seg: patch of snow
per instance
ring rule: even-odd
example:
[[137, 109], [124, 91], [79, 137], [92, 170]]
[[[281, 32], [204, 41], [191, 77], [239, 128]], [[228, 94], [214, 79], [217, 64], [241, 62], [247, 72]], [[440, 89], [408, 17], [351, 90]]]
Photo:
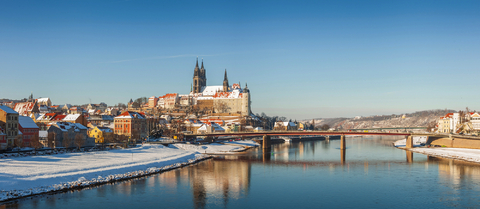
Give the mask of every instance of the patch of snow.
[[478, 149], [456, 148], [415, 148], [411, 149], [408, 149], [411, 151], [427, 155], [438, 157], [449, 158], [463, 160], [471, 162], [480, 162], [480, 150]]
[[172, 144], [169, 146], [173, 146], [183, 150], [196, 151], [201, 153], [212, 154], [230, 154], [233, 152], [245, 151], [245, 147], [229, 145], [224, 145], [216, 143], [211, 143], [213, 144], [204, 145], [184, 144]]
[[71, 153], [59, 154], [55, 155], [33, 156], [0, 159], [0, 174], [2, 174], [0, 181], [1, 188], [0, 195], [0, 201], [36, 194], [67, 189], [77, 188], [146, 175], [153, 171], [158, 172], [182, 166], [188, 164], [193, 163], [207, 157], [197, 152], [179, 149], [173, 149], [165, 147], [161, 145], [144, 145], [139, 147], [128, 149], [93, 152]]

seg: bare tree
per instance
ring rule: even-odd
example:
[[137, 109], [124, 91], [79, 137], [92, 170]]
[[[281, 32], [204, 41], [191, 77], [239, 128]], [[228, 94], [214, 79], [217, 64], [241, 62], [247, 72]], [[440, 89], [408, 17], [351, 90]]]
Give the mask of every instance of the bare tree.
[[47, 136], [47, 147], [53, 148], [54, 147], [54, 143], [56, 140], [56, 133], [52, 132], [49, 132]]
[[325, 124], [321, 126], [321, 130], [325, 131], [330, 129], [330, 126], [327, 124]]
[[64, 134], [63, 132], [63, 139], [62, 143], [63, 147], [67, 148], [71, 146], [72, 141], [69, 136], [68, 133], [69, 132], [65, 132]]
[[75, 146], [79, 149], [85, 144], [85, 136], [82, 134], [78, 134], [78, 132], [75, 136], [74, 142]]
[[22, 135], [17, 135], [14, 140], [14, 144], [17, 148], [18, 147], [22, 148], [23, 146], [23, 142]]
[[274, 126], [274, 130], [284, 130], [285, 128], [282, 121], [278, 121], [280, 122], [276, 122]]
[[42, 148], [42, 145], [39, 140], [39, 137], [36, 133], [31, 140], [30, 144], [32, 148], [37, 149]]
[[226, 112], [230, 109], [232, 109], [224, 102], [219, 102], [217, 106], [217, 110], [221, 113], [225, 113]]

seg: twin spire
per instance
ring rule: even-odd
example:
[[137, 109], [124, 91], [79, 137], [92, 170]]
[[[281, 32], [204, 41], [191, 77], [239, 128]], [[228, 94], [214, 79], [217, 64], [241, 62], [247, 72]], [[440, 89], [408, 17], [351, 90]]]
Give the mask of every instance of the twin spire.
[[[194, 68], [198, 68], [199, 67], [198, 64], [198, 57], [197, 55], [196, 62], [196, 67]], [[203, 59], [202, 57], [201, 69], [204, 69], [203, 60]]]

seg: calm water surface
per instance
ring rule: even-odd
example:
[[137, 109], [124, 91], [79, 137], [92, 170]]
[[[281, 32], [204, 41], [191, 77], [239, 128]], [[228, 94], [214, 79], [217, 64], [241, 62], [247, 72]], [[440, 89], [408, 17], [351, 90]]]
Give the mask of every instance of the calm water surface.
[[252, 149], [247, 154], [238, 156], [223, 156], [191, 166], [135, 180], [72, 192], [33, 197], [1, 205], [0, 208], [321, 208], [444, 208], [457, 207], [480, 208], [480, 166], [476, 164], [444, 159], [409, 153], [392, 147], [391, 144], [396, 138], [375, 137], [347, 138], [347, 148], [344, 152], [339, 149], [340, 140], [296, 142], [272, 145], [272, 151], [263, 153], [261, 149]]

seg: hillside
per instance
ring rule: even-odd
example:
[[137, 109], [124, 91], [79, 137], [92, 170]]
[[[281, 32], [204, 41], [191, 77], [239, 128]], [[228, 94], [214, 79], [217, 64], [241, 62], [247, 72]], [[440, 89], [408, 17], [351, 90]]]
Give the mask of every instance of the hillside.
[[[327, 125], [338, 130], [353, 129], [385, 128], [406, 127], [423, 127], [432, 126], [437, 123], [439, 117], [443, 116], [447, 113], [453, 112], [457, 112], [453, 110], [428, 110], [424, 111], [420, 111], [412, 113], [402, 114], [398, 114], [375, 116], [362, 117], [348, 118], [321, 118], [315, 119], [315, 126], [317, 128], [326, 124]], [[306, 120], [304, 122], [312, 123], [312, 120]]]

